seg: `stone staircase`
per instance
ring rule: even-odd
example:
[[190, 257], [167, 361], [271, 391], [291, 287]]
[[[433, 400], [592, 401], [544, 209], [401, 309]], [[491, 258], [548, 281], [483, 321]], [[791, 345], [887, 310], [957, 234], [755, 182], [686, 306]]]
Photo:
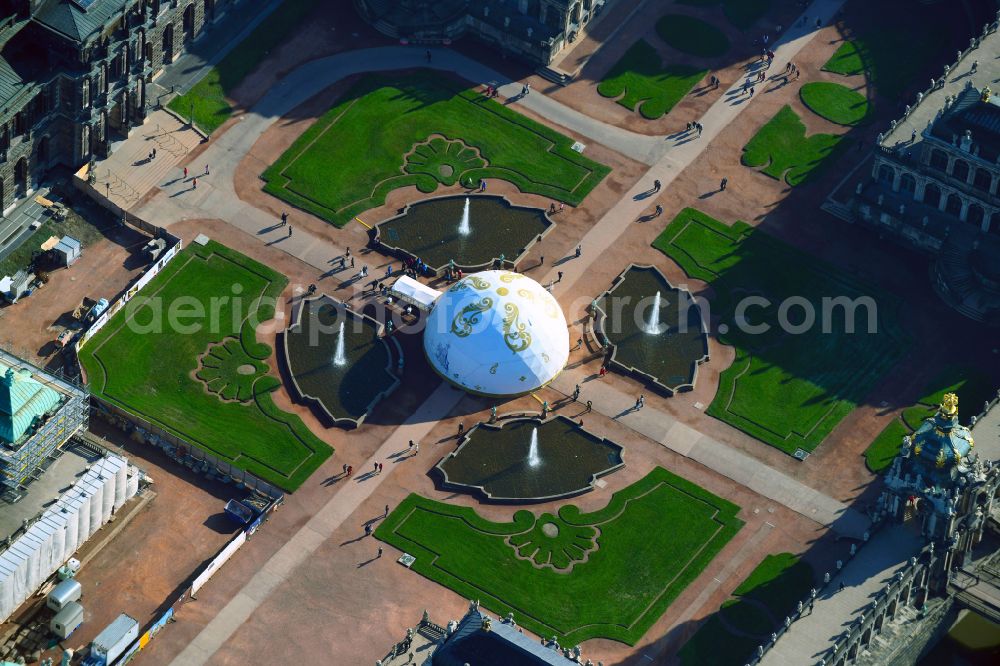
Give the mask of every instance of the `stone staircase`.
[[537, 68], [536, 73], [545, 79], [561, 86], [567, 86], [573, 79], [573, 75], [565, 72], [557, 67], [549, 66]]

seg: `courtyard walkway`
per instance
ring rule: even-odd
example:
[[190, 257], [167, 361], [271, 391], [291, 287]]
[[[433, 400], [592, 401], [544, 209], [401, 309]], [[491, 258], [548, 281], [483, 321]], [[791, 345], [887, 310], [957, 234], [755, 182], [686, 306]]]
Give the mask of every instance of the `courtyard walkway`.
[[[861, 547], [857, 554], [831, 582], [824, 592], [817, 598], [812, 612], [794, 623], [765, 655], [760, 663], [764, 666], [784, 666], [790, 664], [805, 664], [818, 662], [832, 646], [834, 642], [856, 618], [860, 610], [870, 605], [872, 599], [921, 548], [925, 542], [916, 530], [907, 525], [894, 524], [876, 533], [868, 544]], [[839, 589], [842, 582], [844, 589]]]
[[[278, 552], [274, 554], [180, 654], [171, 662], [171, 666], [199, 666], [207, 662], [212, 656], [269, 596], [273, 590], [287, 578], [333, 534], [383, 482], [396, 466], [391, 464], [379, 475], [366, 475], [376, 461], [389, 461], [391, 455], [406, 449], [409, 441], [420, 441], [441, 420], [449, 414], [465, 394], [442, 383], [401, 427], [396, 429], [370, 459], [358, 465], [353, 483], [346, 483]], [[357, 532], [364, 530], [359, 523]]]

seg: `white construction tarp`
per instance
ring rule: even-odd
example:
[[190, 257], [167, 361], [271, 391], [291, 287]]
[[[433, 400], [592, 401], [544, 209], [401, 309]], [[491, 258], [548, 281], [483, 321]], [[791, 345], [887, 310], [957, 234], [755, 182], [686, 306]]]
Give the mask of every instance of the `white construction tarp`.
[[138, 470], [124, 459], [115, 455], [110, 455], [96, 462], [20, 536], [0, 556], [0, 622], [4, 621], [60, 567], [66, 562], [83, 543], [111, 518], [111, 514], [138, 491]]
[[430, 310], [437, 299], [441, 294], [441, 292], [429, 287], [405, 275], [398, 278], [389, 290], [391, 294], [406, 302], [410, 303], [425, 310]]

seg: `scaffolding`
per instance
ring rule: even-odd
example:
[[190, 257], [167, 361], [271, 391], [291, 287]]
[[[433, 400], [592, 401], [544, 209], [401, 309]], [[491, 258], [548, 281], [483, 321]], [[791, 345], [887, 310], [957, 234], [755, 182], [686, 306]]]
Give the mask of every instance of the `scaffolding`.
[[59, 456], [59, 450], [73, 435], [89, 427], [89, 392], [81, 384], [58, 373], [48, 372], [0, 347], [0, 361], [16, 370], [23, 369], [30, 371], [33, 380], [56, 391], [62, 397], [59, 406], [52, 410], [30, 435], [17, 442], [3, 444], [0, 448], [0, 493], [7, 499], [16, 500], [21, 495], [28, 484], [40, 476], [49, 462]]

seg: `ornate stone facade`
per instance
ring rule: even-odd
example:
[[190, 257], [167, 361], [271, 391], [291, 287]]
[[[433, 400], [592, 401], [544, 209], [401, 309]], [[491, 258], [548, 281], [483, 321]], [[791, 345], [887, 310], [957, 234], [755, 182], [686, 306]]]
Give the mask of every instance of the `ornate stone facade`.
[[1000, 103], [988, 86], [1000, 75], [1000, 20], [984, 26], [982, 36], [971, 39], [968, 49], [958, 52], [956, 62], [945, 66], [943, 74], [906, 106], [904, 114], [879, 135], [869, 179], [848, 178], [823, 207], [842, 218], [870, 225], [881, 236], [931, 255], [934, 288], [945, 301], [971, 318], [1000, 326]]
[[608, 0], [488, 0], [473, 4], [466, 0], [354, 0], [359, 13], [378, 30], [388, 36], [418, 43], [434, 44], [447, 43], [467, 34], [497, 46], [502, 51], [536, 64], [548, 65], [567, 43], [572, 42], [589, 22], [601, 12]]
[[112, 140], [126, 137], [131, 128], [143, 123], [150, 104], [146, 88], [163, 66], [173, 61], [216, 15], [217, 6], [236, 0], [0, 0], [0, 201], [4, 210], [32, 191], [50, 168], [61, 165], [74, 170], [94, 157], [107, 156]]

